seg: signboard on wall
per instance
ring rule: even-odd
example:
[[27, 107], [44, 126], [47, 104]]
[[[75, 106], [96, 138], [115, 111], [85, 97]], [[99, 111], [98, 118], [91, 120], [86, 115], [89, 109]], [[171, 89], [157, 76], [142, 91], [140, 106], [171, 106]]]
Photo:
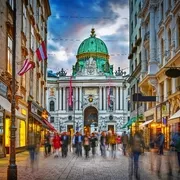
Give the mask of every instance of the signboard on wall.
[[161, 105], [162, 117], [166, 117], [169, 116], [170, 112], [170, 108], [168, 100], [167, 102], [166, 102]]

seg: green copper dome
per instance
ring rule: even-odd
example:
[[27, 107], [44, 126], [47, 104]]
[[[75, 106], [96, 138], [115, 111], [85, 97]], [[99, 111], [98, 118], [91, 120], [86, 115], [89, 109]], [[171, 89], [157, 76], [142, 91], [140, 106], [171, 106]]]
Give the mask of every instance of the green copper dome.
[[91, 31], [91, 33], [90, 37], [84, 40], [80, 45], [78, 49], [77, 56], [81, 54], [90, 53], [100, 53], [108, 55], [108, 50], [105, 43], [100, 39], [98, 37], [97, 39], [95, 34], [94, 27]]

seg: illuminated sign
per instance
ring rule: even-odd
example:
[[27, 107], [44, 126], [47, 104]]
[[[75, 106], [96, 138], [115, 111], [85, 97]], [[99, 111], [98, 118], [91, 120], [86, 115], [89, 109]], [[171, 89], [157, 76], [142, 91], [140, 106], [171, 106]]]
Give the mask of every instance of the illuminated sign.
[[22, 108], [21, 110], [21, 114], [26, 116], [27, 115], [27, 111], [26, 110]]

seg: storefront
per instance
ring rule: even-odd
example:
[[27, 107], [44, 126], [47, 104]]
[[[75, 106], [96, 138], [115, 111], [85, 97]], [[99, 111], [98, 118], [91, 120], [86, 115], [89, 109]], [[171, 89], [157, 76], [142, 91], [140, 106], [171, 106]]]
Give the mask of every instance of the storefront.
[[[44, 108], [41, 107], [36, 103], [32, 101], [28, 101], [28, 138], [29, 142], [35, 142], [35, 138], [37, 137], [41, 139], [41, 142], [43, 142], [44, 136], [46, 132], [47, 131], [51, 131], [51, 127], [44, 121], [43, 116]], [[31, 132], [31, 137], [30, 135]]]

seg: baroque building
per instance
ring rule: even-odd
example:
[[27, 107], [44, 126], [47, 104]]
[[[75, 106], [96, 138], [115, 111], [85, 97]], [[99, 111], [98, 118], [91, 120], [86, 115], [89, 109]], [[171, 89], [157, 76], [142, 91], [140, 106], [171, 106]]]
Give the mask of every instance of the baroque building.
[[1, 56], [0, 65], [0, 156], [5, 156], [6, 153], [9, 153], [10, 139], [10, 131], [9, 131], [11, 115], [11, 104], [12, 94], [11, 87], [12, 71], [13, 41], [16, 41], [16, 56], [15, 60], [16, 64], [16, 74], [22, 67], [26, 58], [34, 62], [35, 68], [29, 71], [22, 76], [16, 75], [16, 95], [15, 94], [16, 102], [16, 151], [25, 149], [27, 144], [28, 134], [29, 130], [32, 129], [35, 137], [36, 133], [41, 133], [49, 127], [43, 121], [41, 116], [44, 112], [45, 105], [46, 85], [46, 75], [47, 61], [38, 61], [35, 52], [43, 40], [46, 42], [47, 30], [47, 20], [51, 13], [49, 2], [48, 0], [16, 0], [16, 4], [17, 8], [16, 13], [16, 39], [13, 39], [13, 31], [14, 27], [13, 22], [14, 1], [10, 0], [2, 0], [0, 3], [0, 19], [1, 17], [0, 26], [0, 52]]
[[138, 15], [141, 25], [141, 35], [142, 39], [141, 44], [141, 72], [140, 81], [138, 85], [141, 91], [144, 95], [151, 96], [156, 96], [156, 102], [144, 102], [145, 107], [144, 112], [143, 118], [145, 122], [141, 127], [144, 131], [146, 144], [149, 144], [150, 139], [160, 131], [165, 135], [165, 147], [168, 148], [172, 136], [174, 132], [180, 131], [180, 88], [180, 77], [172, 78], [166, 76], [166, 70], [171, 67], [180, 68], [180, 1], [176, 0], [169, 0], [165, 1], [161, 0], [142, 0], [141, 3], [141, 9]]
[[[124, 77], [125, 73], [120, 68], [114, 73], [112, 64], [110, 66], [110, 58], [106, 44], [101, 39], [97, 38], [94, 29], [92, 29], [90, 37], [84, 40], [80, 45], [77, 52], [75, 65], [73, 65], [72, 76], [66, 76], [66, 72], [62, 69], [59, 73], [48, 72], [47, 87], [47, 106], [51, 116], [51, 122], [60, 132], [65, 131], [79, 131], [83, 133], [88, 132], [108, 130], [116, 132], [122, 132], [121, 128], [124, 123], [127, 122], [128, 114], [126, 98], [127, 94]], [[72, 104], [68, 102], [72, 94]], [[72, 93], [70, 92], [72, 87]]]

